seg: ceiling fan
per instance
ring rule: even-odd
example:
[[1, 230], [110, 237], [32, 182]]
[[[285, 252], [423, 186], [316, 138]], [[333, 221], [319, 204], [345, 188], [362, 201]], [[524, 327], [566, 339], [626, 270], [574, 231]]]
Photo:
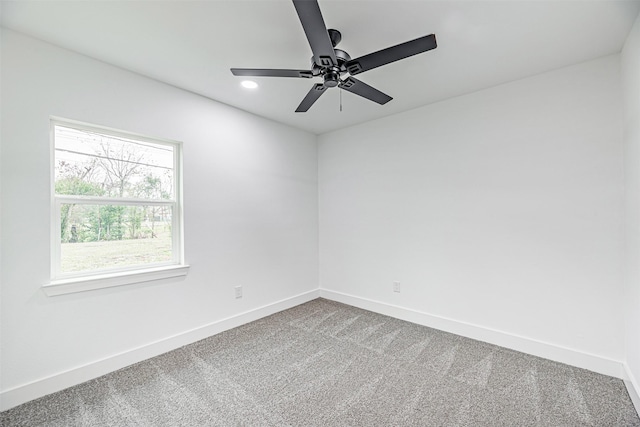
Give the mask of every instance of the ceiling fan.
[[297, 107], [296, 112], [306, 112], [328, 88], [338, 87], [382, 105], [390, 101], [392, 97], [351, 76], [427, 51], [437, 47], [435, 35], [433, 34], [422, 37], [353, 59], [344, 50], [334, 48], [341, 40], [342, 36], [338, 30], [326, 28], [317, 0], [293, 0], [294, 6], [301, 22], [313, 54], [311, 61], [311, 70], [277, 69], [261, 69], [231, 68], [231, 72], [236, 76], [282, 77], [304, 78], [323, 77], [323, 83], [316, 83]]

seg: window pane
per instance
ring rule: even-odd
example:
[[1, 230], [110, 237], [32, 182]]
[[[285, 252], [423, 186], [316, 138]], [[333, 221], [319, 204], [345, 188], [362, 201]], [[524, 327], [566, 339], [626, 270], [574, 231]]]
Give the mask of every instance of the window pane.
[[172, 200], [174, 196], [174, 146], [144, 141], [55, 125], [54, 129], [55, 151], [55, 194]]
[[168, 206], [87, 205], [83, 204], [62, 204], [60, 212], [61, 238], [61, 273], [67, 273], [129, 267], [149, 264], [166, 263], [173, 261], [172, 248], [172, 231], [171, 226], [172, 208]]

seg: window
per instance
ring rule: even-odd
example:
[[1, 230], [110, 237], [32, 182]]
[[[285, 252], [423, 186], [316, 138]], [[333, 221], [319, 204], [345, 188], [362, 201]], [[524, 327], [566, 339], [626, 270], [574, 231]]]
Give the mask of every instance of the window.
[[[73, 284], [72, 288], [78, 288], [78, 283], [85, 283], [77, 290], [83, 290], [149, 280], [163, 277], [187, 274], [174, 268], [183, 266], [180, 182], [181, 144], [61, 119], [53, 119], [51, 125], [53, 144], [53, 180], [52, 281], [48, 287]], [[128, 276], [135, 277], [130, 280], [121, 278]]]

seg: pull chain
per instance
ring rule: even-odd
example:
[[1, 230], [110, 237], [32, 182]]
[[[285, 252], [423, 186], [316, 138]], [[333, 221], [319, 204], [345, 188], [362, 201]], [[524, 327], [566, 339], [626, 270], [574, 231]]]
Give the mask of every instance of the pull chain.
[[342, 112], [342, 90], [340, 87], [340, 112]]

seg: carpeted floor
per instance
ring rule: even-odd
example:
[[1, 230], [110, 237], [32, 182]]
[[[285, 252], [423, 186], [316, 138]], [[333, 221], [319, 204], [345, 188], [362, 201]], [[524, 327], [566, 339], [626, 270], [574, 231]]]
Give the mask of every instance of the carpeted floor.
[[590, 372], [318, 298], [313, 301], [215, 336], [63, 391], [22, 405], [1, 414], [2, 426], [381, 426], [639, 426], [640, 422], [621, 380]]

